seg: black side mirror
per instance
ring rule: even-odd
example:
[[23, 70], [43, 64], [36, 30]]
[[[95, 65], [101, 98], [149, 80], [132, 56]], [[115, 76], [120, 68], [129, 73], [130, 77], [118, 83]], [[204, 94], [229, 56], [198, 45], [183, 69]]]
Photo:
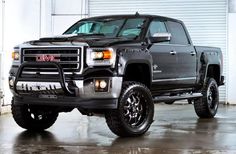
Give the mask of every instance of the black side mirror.
[[149, 38], [151, 43], [156, 43], [170, 41], [171, 37], [171, 34], [169, 33], [154, 33], [153, 36], [152, 36]]

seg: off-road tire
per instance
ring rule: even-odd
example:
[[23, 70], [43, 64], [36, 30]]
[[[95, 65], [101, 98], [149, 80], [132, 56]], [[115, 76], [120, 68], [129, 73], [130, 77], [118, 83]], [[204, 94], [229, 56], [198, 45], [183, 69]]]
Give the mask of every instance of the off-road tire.
[[32, 112], [29, 105], [15, 105], [13, 102], [11, 108], [13, 117], [16, 123], [21, 127], [28, 130], [33, 131], [42, 131], [52, 126], [55, 122], [58, 116], [58, 112], [48, 112], [48, 111], [42, 114], [37, 114]]
[[122, 90], [119, 99], [118, 109], [112, 110], [108, 110], [105, 114], [106, 121], [108, 126], [113, 133], [119, 136], [124, 137], [128, 137], [139, 136], [145, 133], [149, 128], [153, 121], [154, 111], [154, 106], [152, 96], [149, 89], [144, 85], [138, 82], [128, 82], [128, 81], [123, 83], [122, 88]]
[[219, 103], [219, 92], [217, 83], [214, 78], [208, 78], [202, 89], [202, 91], [203, 97], [194, 100], [194, 108], [197, 115], [201, 118], [213, 118], [216, 114], [218, 109]]

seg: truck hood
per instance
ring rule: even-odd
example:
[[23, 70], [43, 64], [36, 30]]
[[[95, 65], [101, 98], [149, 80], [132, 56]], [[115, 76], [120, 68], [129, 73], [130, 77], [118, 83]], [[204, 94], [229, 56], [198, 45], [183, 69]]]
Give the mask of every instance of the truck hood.
[[46, 37], [38, 39], [40, 40], [35, 40], [27, 42], [28, 43], [35, 45], [40, 43], [44, 43], [49, 42], [47, 43], [60, 42], [71, 42], [71, 44], [74, 43], [78, 42], [82, 42], [86, 43], [91, 47], [105, 47], [115, 45], [115, 44], [126, 43], [137, 42], [133, 39], [131, 39], [120, 37], [108, 37], [92, 35], [81, 35], [83, 36], [75, 35], [59, 35], [61, 36]]

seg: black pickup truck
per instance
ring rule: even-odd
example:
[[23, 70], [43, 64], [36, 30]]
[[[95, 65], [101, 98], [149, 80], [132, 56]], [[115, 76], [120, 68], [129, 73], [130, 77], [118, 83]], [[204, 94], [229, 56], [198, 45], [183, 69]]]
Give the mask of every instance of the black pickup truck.
[[153, 121], [154, 109], [154, 102], [165, 102], [169, 104], [177, 100], [187, 99], [194, 102], [194, 107], [197, 115], [201, 118], [213, 118], [216, 114], [219, 102], [219, 94], [218, 87], [224, 84], [224, 78], [222, 75], [222, 54], [220, 48], [196, 46], [193, 45], [187, 30], [182, 21], [165, 17], [153, 15], [142, 15], [138, 14], [132, 15], [118, 15], [94, 17], [83, 19], [77, 22], [73, 25], [60, 36], [42, 38], [38, 40], [26, 42], [15, 47], [12, 54], [13, 64], [10, 71], [9, 80], [9, 85], [13, 94], [12, 107], [12, 111], [13, 117], [17, 124], [23, 128], [35, 131], [40, 131], [48, 128], [54, 124], [60, 112], [69, 112], [76, 108], [84, 115], [104, 114], [108, 126], [112, 132], [119, 136], [138, 136], [144, 134], [149, 128]]

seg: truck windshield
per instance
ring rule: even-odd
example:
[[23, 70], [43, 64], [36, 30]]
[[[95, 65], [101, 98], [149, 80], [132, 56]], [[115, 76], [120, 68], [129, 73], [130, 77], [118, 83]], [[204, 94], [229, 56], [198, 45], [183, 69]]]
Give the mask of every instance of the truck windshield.
[[107, 37], [115, 38], [116, 37], [122, 37], [126, 38], [133, 39], [137, 38], [140, 34], [142, 29], [142, 27], [145, 21], [145, 18], [132, 18], [120, 19], [111, 18], [107, 19], [87, 20], [80, 21], [68, 29], [64, 34], [73, 34], [89, 36], [93, 35]]

